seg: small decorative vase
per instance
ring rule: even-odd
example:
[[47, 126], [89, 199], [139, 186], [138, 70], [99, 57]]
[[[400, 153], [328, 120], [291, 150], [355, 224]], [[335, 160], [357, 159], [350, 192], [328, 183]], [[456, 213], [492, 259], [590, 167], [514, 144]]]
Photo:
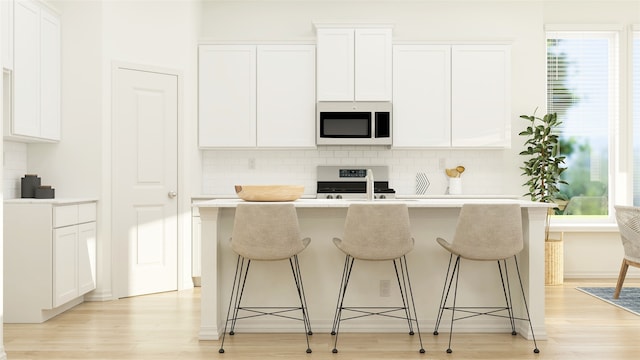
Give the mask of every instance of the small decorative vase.
[[457, 177], [453, 177], [449, 178], [449, 183], [448, 194], [451, 195], [458, 195], [462, 194], [462, 187], [461, 178]]

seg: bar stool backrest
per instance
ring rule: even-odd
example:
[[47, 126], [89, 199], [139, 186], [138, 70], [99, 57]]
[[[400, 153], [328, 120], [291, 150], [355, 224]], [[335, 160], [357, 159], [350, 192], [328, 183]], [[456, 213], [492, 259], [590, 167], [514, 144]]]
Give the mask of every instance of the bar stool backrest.
[[523, 248], [523, 241], [522, 218], [520, 205], [516, 204], [464, 204], [460, 212], [452, 244], [452, 251], [464, 258], [475, 260], [497, 260], [509, 258], [519, 253]]
[[414, 245], [414, 240], [411, 235], [408, 209], [406, 204], [372, 204], [351, 204], [348, 209], [345, 222], [344, 237], [335, 244], [343, 251], [356, 259], [371, 260], [391, 260], [399, 258], [411, 251]]
[[237, 204], [231, 240], [231, 247], [233, 251], [245, 258], [256, 260], [281, 260], [290, 258], [305, 249], [309, 242], [309, 238], [301, 239], [296, 209], [292, 203], [284, 203], [282, 204]]

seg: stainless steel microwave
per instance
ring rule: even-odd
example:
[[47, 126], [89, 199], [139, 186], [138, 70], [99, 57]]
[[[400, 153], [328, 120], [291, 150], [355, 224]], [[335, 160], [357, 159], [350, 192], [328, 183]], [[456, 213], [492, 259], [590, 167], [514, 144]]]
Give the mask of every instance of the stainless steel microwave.
[[317, 122], [316, 141], [317, 145], [392, 145], [392, 102], [317, 102]]

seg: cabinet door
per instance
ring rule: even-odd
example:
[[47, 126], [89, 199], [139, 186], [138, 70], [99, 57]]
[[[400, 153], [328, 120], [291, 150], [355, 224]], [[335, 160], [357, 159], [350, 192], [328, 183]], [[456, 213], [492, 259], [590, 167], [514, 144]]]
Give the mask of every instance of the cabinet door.
[[256, 147], [256, 48], [251, 45], [202, 45], [199, 49], [199, 147]]
[[392, 95], [392, 30], [387, 28], [379, 28], [374, 29], [355, 29], [355, 101], [391, 101]]
[[353, 101], [354, 99], [354, 29], [332, 29], [318, 29], [317, 34], [317, 101]]
[[454, 45], [452, 51], [452, 147], [510, 147], [510, 118], [511, 114], [510, 99], [510, 47], [506, 45]]
[[311, 45], [262, 45], [257, 47], [257, 147], [315, 147], [315, 47]]
[[40, 115], [39, 113], [40, 121], [39, 137], [51, 140], [60, 140], [60, 69], [61, 65], [60, 42], [60, 22], [59, 17], [42, 8], [41, 14], [40, 33], [41, 44], [40, 51]]
[[39, 58], [40, 54], [40, 7], [35, 1], [15, 1], [14, 8], [14, 101], [12, 134], [37, 137], [40, 133], [39, 115], [40, 101], [40, 92], [39, 88], [40, 70]]
[[53, 230], [53, 306], [54, 308], [74, 299], [79, 296], [78, 281], [78, 226], [67, 226], [69, 227], [58, 228]]
[[96, 222], [91, 222], [78, 225], [78, 287], [79, 295], [83, 295], [96, 288]]
[[451, 107], [450, 98], [450, 78], [451, 74], [450, 57], [450, 45], [395, 45], [393, 53], [393, 147], [447, 147], [451, 146], [450, 111]]
[[2, 36], [1, 40], [2, 46], [2, 67], [6, 69], [13, 69], [13, 22], [14, 0], [4, 0], [0, 2], [0, 12], [2, 28]]

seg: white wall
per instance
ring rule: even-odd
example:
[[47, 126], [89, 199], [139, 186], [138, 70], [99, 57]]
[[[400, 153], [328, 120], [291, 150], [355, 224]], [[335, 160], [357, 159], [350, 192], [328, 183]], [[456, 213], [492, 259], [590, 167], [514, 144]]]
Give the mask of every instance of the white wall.
[[[178, 141], [179, 150], [178, 161], [180, 167], [178, 179], [178, 219], [179, 243], [178, 256], [179, 275], [178, 286], [191, 286], [191, 217], [190, 198], [192, 177], [200, 178], [200, 161], [196, 146], [197, 116], [196, 108], [197, 100], [197, 41], [200, 19], [200, 3], [195, 1], [124, 1], [122, 2], [104, 2], [103, 27], [102, 35], [104, 43], [103, 72], [104, 89], [110, 89], [103, 93], [105, 103], [111, 104], [111, 67], [114, 61], [130, 63], [174, 70], [181, 73], [182, 93], [177, 94], [180, 98]], [[116, 138], [118, 134], [111, 134], [105, 127], [103, 139], [105, 147], [103, 154], [106, 162], [109, 157], [111, 140]], [[110, 107], [104, 109], [103, 127], [110, 126]], [[109, 207], [110, 197], [110, 187], [104, 186], [102, 198]], [[103, 178], [110, 179], [110, 172], [105, 165]], [[106, 213], [103, 218], [106, 224], [110, 226], [110, 216]], [[122, 255], [113, 253], [113, 259]], [[109, 232], [105, 228], [105, 235], [110, 236]]]
[[[56, 144], [28, 144], [27, 172], [36, 173], [56, 189], [56, 197], [89, 197], [99, 199], [98, 218], [98, 287], [91, 297], [95, 299], [108, 299], [112, 297], [110, 212], [110, 181], [111, 123], [111, 74], [113, 61], [171, 69], [182, 73], [183, 98], [179, 117], [182, 121], [179, 131], [180, 159], [180, 209], [184, 211], [179, 222], [182, 238], [190, 239], [190, 195], [193, 178], [197, 178], [196, 187], [200, 182], [200, 160], [196, 145], [196, 96], [197, 48], [196, 43], [200, 17], [198, 1], [81, 1], [62, 0], [50, 2], [61, 12], [62, 33], [62, 140]], [[181, 253], [190, 262], [190, 252], [181, 248]], [[190, 273], [185, 276], [190, 282]]]
[[28, 173], [27, 158], [27, 144], [23, 143], [8, 141], [4, 141], [3, 157], [3, 191], [4, 199], [21, 198], [21, 178]]

